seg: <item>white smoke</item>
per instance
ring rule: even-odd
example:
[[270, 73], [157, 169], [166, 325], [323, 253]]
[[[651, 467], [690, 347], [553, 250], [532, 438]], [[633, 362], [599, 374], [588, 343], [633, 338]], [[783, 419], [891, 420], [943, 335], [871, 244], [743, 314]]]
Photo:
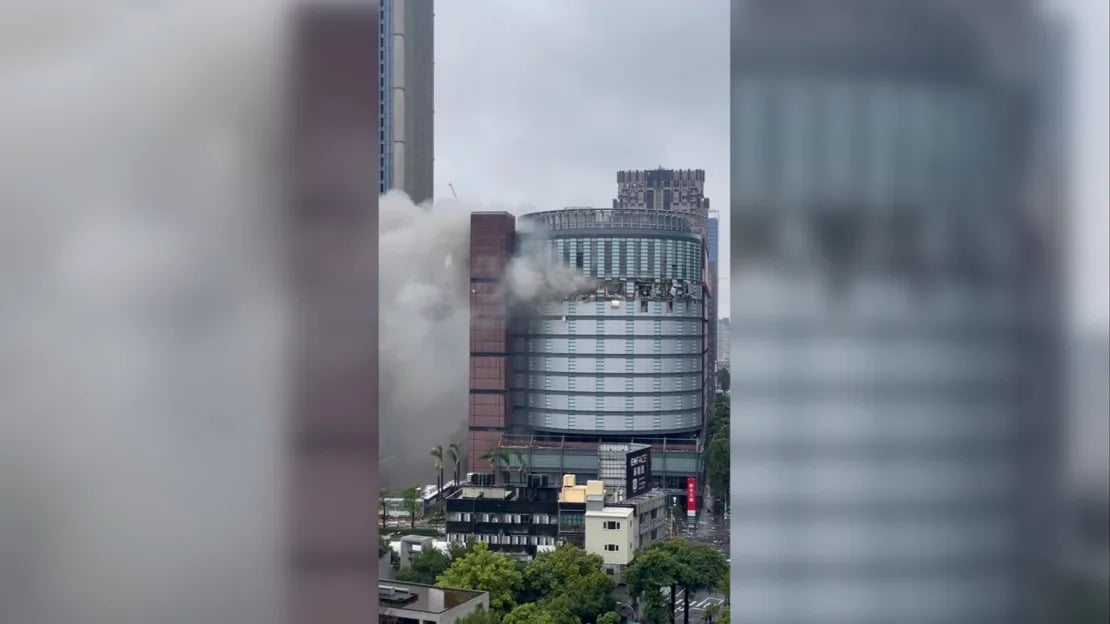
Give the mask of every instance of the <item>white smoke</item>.
[[[430, 449], [458, 442], [465, 451], [468, 414], [469, 356], [469, 264], [470, 214], [486, 208], [445, 200], [416, 206], [402, 193], [391, 193], [380, 199], [380, 297], [380, 422], [381, 486], [392, 490], [435, 482], [436, 475]], [[512, 306], [528, 305], [593, 289], [596, 282], [544, 253], [540, 237], [532, 236], [507, 266], [503, 294]], [[445, 456], [444, 479], [450, 480], [454, 467]]]
[[510, 296], [510, 302], [516, 304], [538, 303], [547, 300], [558, 299], [580, 293], [591, 292], [597, 287], [595, 280], [566, 265], [538, 252], [522, 254], [513, 259], [508, 266], [506, 280]]
[[[416, 206], [402, 193], [394, 192], [380, 198], [379, 236], [380, 452], [381, 460], [380, 483], [383, 488], [397, 489], [435, 482], [435, 475], [431, 447], [465, 443], [468, 410], [469, 254], [469, 229], [470, 209], [456, 201]], [[444, 479], [450, 479], [454, 467], [445, 456]]]
[[0, 551], [0, 621], [6, 624], [259, 623], [276, 621], [279, 497], [284, 328], [277, 271], [283, 267], [272, 246], [282, 206], [277, 155], [280, 52], [278, 15], [272, 2], [195, 0], [142, 5], [132, 2], [61, 3], [15, 0], [0, 7], [0, 159], [6, 164], [0, 190], [3, 213], [0, 273]]

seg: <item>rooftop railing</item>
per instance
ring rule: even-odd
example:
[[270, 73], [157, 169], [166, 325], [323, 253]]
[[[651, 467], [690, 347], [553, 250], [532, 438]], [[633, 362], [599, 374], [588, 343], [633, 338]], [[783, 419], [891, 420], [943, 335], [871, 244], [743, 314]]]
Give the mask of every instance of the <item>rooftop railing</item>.
[[647, 229], [695, 234], [701, 230], [704, 219], [697, 215], [649, 209], [611, 208], [577, 208], [573, 207], [560, 210], [540, 212], [523, 215], [518, 220], [524, 225], [530, 225], [543, 230], [612, 229]]

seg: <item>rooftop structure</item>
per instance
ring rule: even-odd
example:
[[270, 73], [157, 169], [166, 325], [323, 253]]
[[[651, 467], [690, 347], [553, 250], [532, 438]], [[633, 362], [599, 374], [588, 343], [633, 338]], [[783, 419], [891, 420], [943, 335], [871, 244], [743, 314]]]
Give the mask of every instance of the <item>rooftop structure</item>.
[[489, 592], [473, 590], [442, 588], [398, 581], [378, 584], [379, 623], [384, 624], [423, 624], [430, 622], [437, 624], [452, 624], [480, 608], [489, 610]]

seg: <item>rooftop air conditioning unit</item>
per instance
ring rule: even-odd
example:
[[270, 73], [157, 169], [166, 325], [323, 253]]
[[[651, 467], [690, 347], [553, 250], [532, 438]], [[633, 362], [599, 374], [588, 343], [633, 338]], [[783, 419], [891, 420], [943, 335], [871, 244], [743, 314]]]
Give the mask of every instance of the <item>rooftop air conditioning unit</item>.
[[397, 603], [402, 604], [414, 601], [419, 597], [416, 594], [403, 587], [384, 585], [379, 585], [378, 589], [379, 593], [379, 600], [392, 603]]

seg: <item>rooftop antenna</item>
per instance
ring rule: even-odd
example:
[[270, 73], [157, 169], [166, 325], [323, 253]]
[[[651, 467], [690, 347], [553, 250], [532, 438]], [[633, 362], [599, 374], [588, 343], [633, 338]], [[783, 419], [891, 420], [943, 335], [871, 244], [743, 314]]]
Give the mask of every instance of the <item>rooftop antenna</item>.
[[458, 197], [454, 187], [452, 183], [448, 183], [448, 185], [450, 189], [455, 200], [458, 200]]

